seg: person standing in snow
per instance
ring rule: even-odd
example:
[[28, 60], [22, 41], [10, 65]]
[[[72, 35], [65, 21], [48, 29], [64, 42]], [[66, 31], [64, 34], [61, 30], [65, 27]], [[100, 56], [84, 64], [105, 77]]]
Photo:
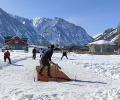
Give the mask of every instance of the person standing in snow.
[[7, 58], [8, 59], [10, 64], [11, 64], [10, 52], [7, 50], [4, 54], [4, 61], [5, 63]]
[[33, 55], [33, 59], [36, 59], [36, 49], [35, 47], [32, 51]]
[[52, 61], [51, 60], [52, 54], [53, 56], [54, 45], [50, 45], [52, 46], [48, 49], [49, 50], [45, 52], [41, 58], [40, 63], [41, 68], [42, 67], [39, 72], [39, 74], [43, 75], [42, 74], [42, 73], [45, 67], [49, 68], [48, 69], [47, 71], [48, 77], [51, 77], [50, 68], [50, 64]]
[[63, 51], [61, 59], [61, 61], [64, 56], [68, 59], [67, 54], [67, 52], [65, 51]]

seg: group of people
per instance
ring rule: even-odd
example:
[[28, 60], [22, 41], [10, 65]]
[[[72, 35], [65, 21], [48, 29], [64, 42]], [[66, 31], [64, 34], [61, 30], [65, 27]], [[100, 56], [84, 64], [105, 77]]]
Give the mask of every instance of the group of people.
[[[51, 58], [53, 54], [54, 49], [54, 45], [51, 45], [47, 51], [42, 55], [40, 61], [40, 65], [41, 69], [39, 70], [39, 74], [42, 75], [42, 73], [45, 68], [46, 67], [47, 67], [47, 71], [48, 77], [51, 77], [50, 68], [50, 64], [54, 62], [51, 61]], [[63, 51], [61, 59], [61, 61], [64, 56], [68, 59], [67, 54], [67, 52], [65, 51]], [[36, 52], [34, 47], [33, 52], [33, 60], [36, 56]]]
[[[33, 56], [31, 57], [34, 59], [36, 59], [36, 55], [37, 51], [35, 47], [32, 51]], [[45, 52], [45, 50], [40, 49], [39, 51], [40, 55], [40, 59], [42, 56]]]
[[[50, 68], [50, 64], [52, 63], [51, 58], [53, 54], [54, 49], [54, 45], [51, 45], [46, 52], [43, 52], [45, 53], [41, 55], [40, 53], [41, 60], [40, 58], [40, 64], [41, 68], [39, 72], [39, 74], [43, 75], [42, 74], [42, 73], [45, 67], [47, 67], [48, 70], [47, 71], [49, 77], [51, 77]], [[9, 50], [8, 50], [4, 52], [4, 62], [6, 62], [7, 58], [8, 60], [11, 65], [11, 61], [10, 54]], [[32, 51], [33, 55], [32, 57], [34, 58], [32, 59], [36, 59], [36, 54], [37, 52], [35, 47]], [[67, 54], [67, 52], [65, 51], [63, 51], [61, 59], [61, 61], [64, 56], [68, 59]]]

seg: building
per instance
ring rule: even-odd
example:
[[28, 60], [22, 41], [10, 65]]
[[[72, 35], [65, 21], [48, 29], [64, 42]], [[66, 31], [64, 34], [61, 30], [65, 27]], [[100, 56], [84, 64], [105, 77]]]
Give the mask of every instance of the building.
[[20, 38], [17, 36], [15, 37], [9, 38], [5, 38], [5, 47], [6, 49], [19, 50], [23, 50], [28, 51], [28, 47], [27, 40], [26, 38]]
[[114, 53], [115, 49], [115, 44], [110, 41], [103, 40], [99, 40], [88, 44], [89, 50], [90, 53], [97, 54], [101, 54]]

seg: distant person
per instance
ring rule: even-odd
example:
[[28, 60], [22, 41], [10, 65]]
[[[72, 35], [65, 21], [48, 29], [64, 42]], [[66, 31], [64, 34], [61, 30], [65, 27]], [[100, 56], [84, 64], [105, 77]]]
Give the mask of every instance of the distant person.
[[51, 77], [50, 68], [50, 63], [52, 62], [51, 59], [51, 58], [53, 54], [54, 49], [54, 45], [50, 45], [52, 46], [48, 49], [49, 50], [45, 52], [41, 58], [40, 63], [41, 68], [42, 67], [39, 72], [39, 74], [43, 75], [42, 74], [42, 73], [45, 67], [49, 68], [48, 69], [47, 71], [48, 77]]
[[33, 59], [36, 59], [36, 49], [35, 47], [32, 51], [33, 55]]
[[42, 53], [42, 49], [39, 49], [40, 57], [41, 59]]
[[40, 55], [40, 59], [42, 57], [45, 51], [46, 50], [40, 49], [39, 51]]
[[67, 55], [67, 51], [64, 50], [62, 53], [61, 61], [64, 56], [68, 59]]
[[5, 63], [7, 58], [8, 59], [10, 64], [11, 64], [10, 52], [7, 50], [8, 51], [4, 52], [4, 61]]

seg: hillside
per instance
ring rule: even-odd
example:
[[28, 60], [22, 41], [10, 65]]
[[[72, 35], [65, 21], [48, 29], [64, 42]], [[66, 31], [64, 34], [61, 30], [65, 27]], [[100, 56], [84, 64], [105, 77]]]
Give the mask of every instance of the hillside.
[[118, 35], [117, 28], [112, 29], [114, 28], [110, 28], [104, 31], [104, 32], [100, 34], [96, 37], [95, 36], [94, 41], [100, 40], [104, 39], [109, 41], [114, 42], [116, 43], [118, 40], [119, 35], [118, 37]]
[[73, 24], [68, 22], [63, 19], [55, 17], [54, 19], [44, 18], [40, 18], [29, 19], [10, 14], [1, 9], [0, 10], [0, 42], [3, 43], [4, 41], [4, 37], [9, 36], [13, 36], [18, 35], [16, 36], [28, 38], [28, 42], [31, 44], [35, 44], [39, 45], [42, 44], [42, 45], [51, 43], [54, 44], [63, 45], [61, 46], [68, 45], [80, 45], [78, 46], [84, 45], [92, 41], [92, 37], [87, 34], [86, 30], [79, 26], [77, 26]]

